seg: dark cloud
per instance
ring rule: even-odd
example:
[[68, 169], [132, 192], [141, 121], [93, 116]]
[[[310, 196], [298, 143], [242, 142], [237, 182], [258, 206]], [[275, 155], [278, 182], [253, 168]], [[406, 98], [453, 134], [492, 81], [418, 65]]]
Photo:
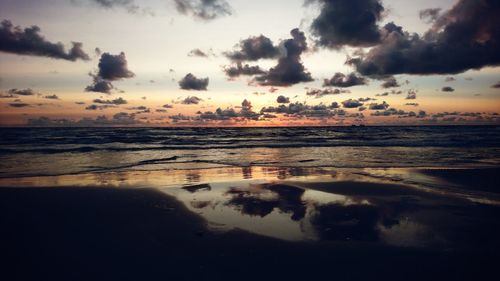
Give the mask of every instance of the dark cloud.
[[128, 63], [125, 55], [122, 51], [119, 55], [113, 55], [105, 52], [101, 56], [98, 66], [98, 70], [96, 74], [91, 73], [89, 74], [93, 79], [93, 83], [85, 88], [86, 91], [97, 92], [103, 93], [110, 94], [114, 87], [111, 82], [127, 78], [131, 78], [135, 76], [133, 72], [128, 69]]
[[18, 95], [23, 96], [32, 96], [36, 94], [33, 90], [29, 88], [23, 89], [12, 88], [12, 89], [7, 90], [7, 92], [9, 95], [18, 96]]
[[140, 105], [142, 106], [130, 107], [126, 109], [129, 110], [134, 110], [136, 111], [135, 114], [150, 113], [151, 111], [151, 109], [145, 106], [144, 106]]
[[179, 85], [181, 89], [188, 90], [206, 91], [209, 83], [209, 78], [198, 78], [191, 73], [188, 73], [183, 79], [179, 81]]
[[232, 78], [237, 77], [241, 75], [253, 76], [254, 75], [264, 74], [267, 72], [263, 70], [258, 66], [251, 66], [247, 64], [243, 65], [242, 66], [241, 62], [237, 62], [236, 66], [231, 66], [224, 69], [224, 71], [226, 75]]
[[388, 108], [389, 107], [389, 103], [388, 105], [384, 100], [383, 102], [379, 104], [380, 103], [371, 103], [368, 108], [370, 109], [368, 110], [384, 110]]
[[416, 97], [417, 93], [414, 91], [410, 90], [410, 92], [409, 90], [405, 99], [410, 100], [416, 99], [417, 95]]
[[256, 61], [260, 59], [267, 59], [276, 58], [280, 55], [279, 48], [273, 44], [273, 42], [268, 38], [262, 35], [248, 38], [240, 41], [240, 43], [236, 46], [237, 50], [230, 52], [226, 52], [225, 56], [234, 61]]
[[53, 99], [57, 100], [60, 98], [56, 95], [55, 94], [51, 95], [47, 95], [43, 97], [46, 99]]
[[202, 101], [203, 101], [202, 99], [195, 96], [189, 96], [185, 98], [181, 103], [183, 104], [190, 105], [194, 104], [198, 104]]
[[399, 110], [394, 108], [390, 108], [382, 111], [377, 111], [373, 113], [370, 114], [373, 116], [397, 116], [403, 118], [413, 117], [418, 118], [423, 118], [427, 117], [427, 113], [426, 112], [421, 110], [417, 113], [416, 114], [413, 110], [408, 112], [403, 110]]
[[391, 90], [390, 92], [386, 92], [374, 95], [377, 96], [388, 96], [389, 94], [394, 95], [399, 95], [403, 93], [403, 91], [399, 90], [393, 90], [395, 89]]
[[204, 20], [212, 20], [223, 16], [227, 16], [232, 15], [232, 9], [228, 2], [224, 0], [174, 0], [177, 11], [181, 13], [181, 14], [194, 16], [196, 18]]
[[435, 21], [439, 18], [439, 13], [440, 15], [441, 9], [439, 8], [428, 8], [430, 9], [426, 9], [419, 11], [419, 15], [420, 19], [427, 23], [431, 23]]
[[101, 93], [110, 94], [114, 88], [114, 87], [110, 81], [104, 80], [96, 76], [93, 76], [93, 83], [85, 88], [85, 91], [92, 92], [97, 92]]
[[161, 107], [168, 109], [174, 108], [173, 107], [173, 105], [167, 104], [165, 104]]
[[98, 66], [98, 72], [97, 74], [100, 78], [111, 81], [119, 80], [121, 79], [134, 77], [134, 73], [129, 70], [127, 61], [124, 53], [122, 52], [118, 55], [114, 55], [107, 53], [102, 53]]
[[444, 86], [446, 87], [442, 87], [441, 91], [446, 92], [454, 92], [455, 89], [449, 86]]
[[124, 99], [120, 97], [119, 98], [111, 100], [95, 99], [92, 101], [95, 103], [101, 104], [116, 105], [120, 105], [127, 104], [127, 101]]
[[276, 101], [278, 102], [276, 103], [281, 103], [283, 104], [290, 103], [290, 98], [288, 97], [286, 97], [282, 95], [278, 96]]
[[296, 28], [290, 31], [292, 39], [284, 40], [282, 43], [283, 47], [286, 51], [285, 55], [279, 58], [277, 65], [269, 70], [266, 74], [256, 77], [255, 80], [259, 85], [280, 86], [288, 86], [302, 82], [314, 81], [310, 73], [306, 71], [301, 61], [301, 55], [307, 48], [306, 39], [303, 32]]
[[490, 87], [492, 88], [498, 88], [496, 89], [500, 88], [500, 81], [495, 84]]
[[350, 91], [349, 90], [341, 89], [336, 89], [326, 88], [324, 89], [309, 89], [306, 93], [307, 96], [313, 96], [316, 98], [320, 98], [327, 95], [335, 95], [345, 93], [350, 93]]
[[[334, 102], [329, 105], [324, 104], [314, 105], [309, 105], [302, 103], [297, 102], [286, 105], [282, 104], [276, 107], [271, 106], [267, 107], [263, 107], [261, 110], [261, 114], [268, 114], [270, 113], [283, 114], [290, 117], [304, 117], [323, 118], [327, 118], [336, 116], [340, 116], [355, 117], [353, 116], [349, 116], [346, 112], [339, 108], [338, 102]], [[356, 114], [355, 116], [358, 117], [361, 115]]]
[[29, 119], [27, 123], [28, 126], [47, 127], [59, 126], [66, 127], [75, 127], [98, 126], [116, 126], [127, 125], [140, 124], [135, 118], [135, 114], [129, 114], [125, 112], [120, 112], [113, 115], [111, 119], [103, 115], [98, 116], [94, 119], [90, 118], [84, 118], [77, 121], [66, 119], [52, 119], [48, 117], [43, 116], [35, 119]]
[[[142, 7], [136, 4], [134, 0], [85, 0], [106, 9], [122, 8], [126, 10], [128, 13], [133, 14], [138, 14], [154, 16], [154, 13], [148, 8]], [[80, 0], [71, 0], [72, 3], [78, 4]]]
[[338, 72], [334, 74], [334, 76], [330, 79], [324, 79], [323, 87], [324, 86], [329, 86], [345, 88], [359, 85], [363, 85], [367, 84], [366, 78], [359, 76], [355, 73], [354, 72], [347, 75]]
[[94, 104], [90, 105], [86, 107], [85, 106], [85, 110], [103, 110], [108, 108], [112, 108], [116, 107], [116, 106], [108, 104], [100, 105], [99, 105]]
[[364, 55], [349, 59], [348, 63], [355, 65], [357, 71], [364, 75], [425, 74], [452, 74], [459, 73], [472, 69], [479, 69], [486, 66], [495, 66], [500, 65], [500, 23], [500, 2], [495, 0], [461, 0], [451, 9], [441, 14], [430, 29], [422, 36], [405, 32], [401, 28], [392, 23], [387, 24], [384, 29], [384, 36], [381, 44], [371, 49]]
[[445, 82], [452, 82], [457, 80], [455, 78], [450, 76], [451, 77], [446, 77], [445, 80]]
[[192, 121], [194, 118], [190, 116], [189, 116], [179, 113], [180, 114], [169, 116], [167, 117], [173, 121], [171, 122], [177, 123], [183, 121]]
[[404, 105], [411, 106], [415, 106], [415, 107], [420, 105], [417, 103], [407, 103]]
[[353, 99], [349, 99], [341, 102], [344, 108], [356, 108], [364, 105], [363, 104], [363, 103], [358, 100]]
[[72, 42], [72, 47], [67, 53], [62, 43], [53, 43], [46, 40], [40, 33], [40, 28], [36, 25], [23, 29], [19, 26], [15, 26], [8, 20], [3, 20], [0, 26], [0, 51], [10, 53], [21, 55], [27, 55], [48, 57], [56, 59], [62, 59], [72, 61], [76, 61], [77, 59], [88, 60], [91, 58], [82, 50], [82, 43], [78, 42]]
[[245, 99], [241, 104], [239, 112], [233, 108], [229, 108], [225, 109], [218, 108], [215, 112], [208, 111], [204, 112], [198, 112], [198, 116], [195, 120], [199, 121], [210, 120], [219, 120], [219, 121], [235, 119], [243, 119], [258, 120], [261, 115], [257, 113], [252, 110], [253, 106], [252, 106], [251, 102]]
[[404, 99], [411, 100], [416, 99], [417, 95], [416, 91], [412, 90], [408, 90], [407, 97]]
[[320, 13], [313, 21], [311, 27], [312, 32], [318, 39], [317, 43], [322, 46], [336, 49], [345, 46], [363, 47], [375, 45], [379, 42], [382, 36], [377, 23], [380, 21], [383, 15], [384, 8], [379, 0], [307, 0], [308, 3], [319, 3], [320, 9]]
[[385, 78], [383, 83], [381, 85], [382, 88], [387, 88], [400, 87], [400, 85], [396, 79], [395, 77], [391, 76], [386, 78]]
[[10, 108], [11, 107], [18, 108], [27, 107], [31, 105], [27, 103], [17, 102], [15, 103], [9, 103]]

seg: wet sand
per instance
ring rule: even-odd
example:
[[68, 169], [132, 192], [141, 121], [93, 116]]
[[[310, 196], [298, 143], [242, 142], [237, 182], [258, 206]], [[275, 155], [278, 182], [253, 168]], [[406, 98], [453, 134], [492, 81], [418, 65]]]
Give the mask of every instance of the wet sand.
[[[372, 242], [368, 240], [350, 241], [327, 239], [320, 241], [288, 241], [267, 237], [236, 229], [222, 232], [210, 231], [207, 220], [191, 211], [174, 197], [153, 189], [78, 187], [54, 187], [50, 188], [0, 188], [0, 248], [3, 258], [0, 279], [5, 280], [312, 280], [317, 277], [326, 280], [483, 280], [496, 275], [496, 264], [500, 257], [498, 238], [490, 238], [499, 232], [497, 207], [467, 204], [461, 209], [442, 207], [445, 214], [468, 210], [475, 215], [460, 214], [464, 220], [474, 220], [469, 228], [456, 229], [463, 244], [456, 244], [452, 247], [402, 247]], [[415, 191], [405, 191], [403, 186], [381, 185], [375, 186], [358, 182], [341, 184], [330, 189], [323, 184], [311, 187], [328, 192], [349, 193], [362, 197], [379, 198], [414, 195]], [[267, 189], [279, 194], [281, 199], [276, 202], [283, 212], [294, 212], [298, 192], [296, 187], [285, 185], [270, 185]], [[414, 201], [397, 199], [383, 204], [411, 208]], [[350, 208], [339, 211], [358, 215], [362, 222], [366, 211]], [[324, 225], [338, 226], [330, 217]], [[207, 187], [199, 192], [211, 192]], [[475, 241], [483, 237], [485, 241]], [[473, 239], [476, 243], [468, 244]]]
[[496, 167], [494, 168], [485, 168], [455, 169], [426, 169], [419, 171], [424, 174], [442, 179], [449, 182], [456, 184], [464, 188], [476, 191], [483, 191], [495, 193], [500, 193], [500, 185], [498, 181], [498, 178], [500, 174], [500, 168]]

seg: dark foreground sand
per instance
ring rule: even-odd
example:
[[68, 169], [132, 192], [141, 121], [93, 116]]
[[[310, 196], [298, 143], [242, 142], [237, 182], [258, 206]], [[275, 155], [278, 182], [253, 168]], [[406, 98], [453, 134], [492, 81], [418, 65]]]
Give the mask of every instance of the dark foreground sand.
[[240, 231], [233, 231], [218, 234], [206, 231], [206, 221], [189, 211], [178, 201], [162, 193], [152, 190], [81, 188], [2, 188], [0, 192], [0, 249], [2, 257], [0, 280], [313, 280], [318, 277], [322, 280], [485, 280], [489, 276], [496, 276], [499, 253], [472, 249], [456, 250], [403, 248], [366, 243], [314, 242], [288, 242], [260, 236]]

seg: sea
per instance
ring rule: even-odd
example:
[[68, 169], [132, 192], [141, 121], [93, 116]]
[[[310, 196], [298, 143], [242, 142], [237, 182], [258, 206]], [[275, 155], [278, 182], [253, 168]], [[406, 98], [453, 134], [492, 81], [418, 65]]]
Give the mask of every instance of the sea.
[[320, 167], [343, 168], [397, 168], [420, 167], [497, 167], [500, 163], [500, 126], [355, 126], [351, 127], [223, 128], [0, 128], [0, 178], [39, 176], [52, 176], [125, 171], [185, 170], [233, 167], [274, 167], [309, 168]]

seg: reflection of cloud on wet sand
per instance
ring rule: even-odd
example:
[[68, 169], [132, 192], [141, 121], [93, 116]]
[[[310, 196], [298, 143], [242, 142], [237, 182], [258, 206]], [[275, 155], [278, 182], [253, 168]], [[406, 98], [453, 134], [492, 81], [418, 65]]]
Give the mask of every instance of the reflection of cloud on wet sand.
[[404, 185], [367, 183], [363, 182], [331, 182], [329, 183], [304, 183], [301, 187], [285, 184], [226, 183], [225, 185], [211, 184], [211, 189], [185, 197], [184, 201], [209, 221], [223, 225], [228, 229], [239, 228], [255, 233], [287, 240], [303, 240], [367, 242], [399, 246], [422, 247], [447, 247], [451, 245], [470, 245], [480, 240], [480, 237], [491, 236], [495, 233], [500, 234], [500, 225], [495, 220], [490, 226], [493, 231], [484, 229], [486, 224], [475, 223], [475, 233], [471, 234], [470, 229], [472, 224], [463, 220], [464, 213], [475, 220], [482, 218], [487, 214], [489, 220], [500, 213], [498, 208], [485, 209], [471, 213], [471, 208], [478, 208], [463, 200], [420, 191]]
[[231, 199], [226, 204], [239, 210], [242, 214], [251, 215], [257, 215], [263, 217], [272, 212], [275, 208], [284, 213], [292, 213], [291, 219], [296, 221], [301, 219], [304, 217], [306, 208], [305, 203], [301, 199], [304, 190], [296, 187], [285, 185], [271, 185], [267, 186], [263, 185], [261, 188], [262, 192], [253, 192], [236, 188], [230, 188], [230, 190], [226, 192], [227, 195], [231, 195]]

